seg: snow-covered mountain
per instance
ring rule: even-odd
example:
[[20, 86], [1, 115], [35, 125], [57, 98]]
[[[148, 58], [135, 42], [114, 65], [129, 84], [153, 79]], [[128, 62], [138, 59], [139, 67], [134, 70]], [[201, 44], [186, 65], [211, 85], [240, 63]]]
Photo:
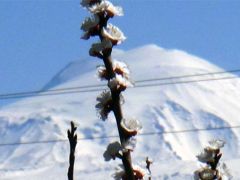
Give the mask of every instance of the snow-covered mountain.
[[[227, 143], [223, 150], [223, 159], [228, 165], [235, 179], [240, 179], [240, 174], [235, 166], [240, 163], [240, 129], [223, 129], [208, 131], [191, 131], [179, 133], [169, 133], [161, 134], [161, 132], [178, 131], [192, 129], [214, 128], [240, 125], [239, 113], [240, 109], [240, 79], [234, 79], [189, 83], [174, 84], [175, 82], [227, 77], [236, 77], [232, 74], [219, 74], [196, 77], [191, 77], [141, 83], [146, 84], [166, 83], [173, 82], [173, 84], [130, 89], [124, 92], [125, 102], [123, 109], [125, 116], [138, 118], [142, 122], [143, 128], [142, 133], [159, 132], [155, 135], [139, 136], [136, 149], [133, 154], [134, 163], [142, 165], [146, 156], [150, 156], [154, 161], [153, 168], [153, 179], [192, 179], [192, 172], [199, 167], [195, 156], [210, 139], [217, 138], [224, 139]], [[20, 142], [45, 141], [60, 139], [66, 139], [66, 132], [70, 125], [71, 119], [78, 124], [78, 137], [83, 138], [109, 136], [117, 134], [115, 122], [112, 114], [106, 122], [99, 121], [95, 108], [96, 96], [102, 92], [91, 91], [93, 92], [85, 92], [51, 96], [43, 96], [27, 98], [0, 109], [0, 144]], [[51, 143], [0, 146], [0, 179], [66, 179], [66, 175], [68, 163], [68, 141]], [[132, 79], [137, 80], [197, 74], [222, 71], [224, 70], [200, 58], [179, 50], [167, 50], [154, 45], [148, 45], [128, 51], [115, 51], [113, 57], [118, 60], [124, 61], [129, 65], [132, 75]], [[82, 140], [78, 142], [76, 157], [76, 179], [98, 179], [102, 180], [110, 179], [115, 167], [122, 162], [104, 162], [102, 155], [108, 143], [117, 140], [117, 138], [109, 139]], [[84, 60], [77, 62], [73, 62], [57, 74], [44, 88], [65, 88], [96, 84], [105, 84], [96, 78], [95, 66], [102, 64], [99, 60]], [[140, 86], [140, 81], [135, 84]]]

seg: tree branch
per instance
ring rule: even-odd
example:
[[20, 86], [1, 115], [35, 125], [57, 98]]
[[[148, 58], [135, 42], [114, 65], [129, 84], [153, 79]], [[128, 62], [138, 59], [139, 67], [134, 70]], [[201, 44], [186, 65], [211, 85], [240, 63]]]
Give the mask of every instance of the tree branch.
[[[121, 124], [121, 120], [123, 119], [123, 115], [122, 112], [120, 95], [121, 93], [117, 91], [111, 90], [111, 92], [113, 103], [113, 109], [114, 115], [116, 119], [117, 125], [118, 130], [120, 139], [122, 145], [127, 141], [129, 137], [125, 135], [124, 131], [120, 124]], [[128, 151], [123, 153], [122, 160], [126, 174], [128, 180], [135, 180], [132, 164], [131, 156], [130, 151]], [[111, 48], [110, 52], [111, 53], [107, 52], [103, 54], [104, 58], [103, 59], [107, 72], [110, 78], [110, 79], [115, 77], [115, 74], [113, 68], [111, 54], [112, 49]]]
[[77, 142], [77, 134], [75, 134], [75, 132], [77, 128], [73, 122], [71, 122], [71, 130], [68, 130], [67, 132], [70, 145], [70, 150], [69, 161], [68, 176], [68, 180], [73, 180], [74, 170], [75, 154], [75, 150]]

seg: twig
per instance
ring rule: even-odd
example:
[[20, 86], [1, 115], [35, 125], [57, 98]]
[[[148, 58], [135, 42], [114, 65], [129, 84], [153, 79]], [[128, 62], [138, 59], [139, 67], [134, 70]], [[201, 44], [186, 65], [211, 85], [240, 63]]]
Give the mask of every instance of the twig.
[[75, 134], [75, 132], [77, 128], [73, 122], [71, 122], [71, 130], [68, 130], [67, 132], [70, 145], [70, 150], [69, 161], [68, 176], [68, 180], [73, 180], [74, 170], [75, 154], [75, 150], [77, 142], [77, 134]]
[[[149, 172], [149, 174], [150, 176], [151, 175], [151, 171], [150, 167], [153, 162], [153, 161], [148, 158], [150, 157], [147, 157], [146, 160], [146, 167]], [[151, 176], [148, 177], [150, 178], [147, 179], [151, 180]]]

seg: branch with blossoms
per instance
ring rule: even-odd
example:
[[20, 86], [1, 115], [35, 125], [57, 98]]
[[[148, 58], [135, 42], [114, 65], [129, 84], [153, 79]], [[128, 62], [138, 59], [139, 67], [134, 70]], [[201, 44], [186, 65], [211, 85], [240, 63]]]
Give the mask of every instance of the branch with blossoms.
[[205, 147], [203, 151], [198, 155], [196, 156], [199, 161], [206, 164], [206, 166], [194, 172], [194, 179], [197, 180], [222, 180], [225, 176], [227, 179], [231, 179], [232, 178], [227, 167], [225, 163], [220, 164], [219, 162], [222, 156], [222, 154], [220, 151], [220, 149], [224, 147], [225, 143], [224, 141], [220, 140], [211, 140], [213, 141], [209, 141], [209, 146]]
[[143, 179], [146, 174], [146, 171], [139, 167], [132, 164], [131, 152], [133, 151], [136, 144], [136, 139], [135, 137], [141, 128], [139, 121], [133, 118], [124, 118], [121, 105], [124, 103], [123, 97], [121, 93], [126, 90], [126, 88], [134, 86], [130, 80], [129, 71], [127, 66], [125, 63], [113, 60], [111, 55], [113, 47], [122, 43], [126, 38], [119, 28], [107, 22], [115, 16], [123, 16], [123, 11], [121, 7], [115, 6], [110, 2], [106, 0], [82, 0], [81, 5], [93, 15], [85, 19], [80, 27], [84, 32], [82, 39], [86, 40], [94, 36], [99, 37], [100, 41], [92, 45], [89, 51], [90, 56], [96, 57], [102, 60], [104, 64], [97, 68], [99, 78], [108, 82], [109, 89], [102, 92], [97, 98], [96, 108], [99, 113], [99, 115], [102, 120], [107, 120], [109, 112], [113, 112], [115, 117], [120, 140], [120, 142], [114, 142], [109, 144], [103, 156], [106, 161], [118, 159], [122, 160], [122, 165], [120, 165], [113, 177], [116, 179], [136, 180]]

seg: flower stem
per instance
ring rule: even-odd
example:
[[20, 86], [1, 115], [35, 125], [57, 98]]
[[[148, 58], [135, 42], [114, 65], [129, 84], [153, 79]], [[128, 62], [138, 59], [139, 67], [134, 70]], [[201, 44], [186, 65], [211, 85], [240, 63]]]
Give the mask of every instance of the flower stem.
[[[116, 119], [117, 125], [118, 130], [120, 139], [122, 145], [126, 142], [128, 137], [125, 134], [123, 129], [120, 124], [121, 124], [121, 120], [123, 119], [123, 115], [120, 101], [121, 103], [120, 94], [122, 93], [114, 90], [111, 90], [112, 99], [113, 103], [113, 112]], [[135, 180], [132, 164], [130, 151], [126, 151], [128, 152], [123, 152], [122, 161], [126, 173], [127, 179], [128, 180]], [[107, 72], [111, 79], [115, 77], [115, 74], [113, 68], [111, 54], [111, 50], [110, 53], [104, 53], [103, 56], [104, 57], [103, 59]]]

